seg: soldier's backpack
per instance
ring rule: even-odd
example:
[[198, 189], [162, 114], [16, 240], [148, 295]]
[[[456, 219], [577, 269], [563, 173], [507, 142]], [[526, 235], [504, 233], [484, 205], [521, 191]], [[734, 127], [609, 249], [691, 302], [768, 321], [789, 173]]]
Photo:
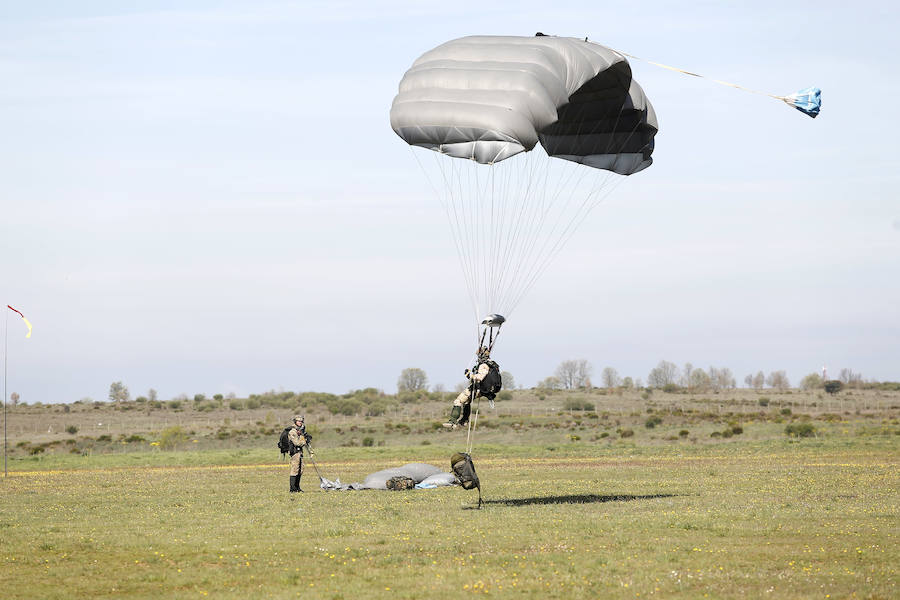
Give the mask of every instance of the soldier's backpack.
[[282, 432], [278, 441], [277, 446], [280, 451], [282, 455], [290, 453], [291, 448], [291, 443], [289, 437], [289, 433], [292, 427], [286, 427]]
[[488, 372], [479, 384], [479, 392], [485, 397], [490, 400], [494, 400], [497, 394], [502, 388], [502, 378], [498, 364], [492, 360], [487, 360], [482, 364], [486, 364], [490, 367]]

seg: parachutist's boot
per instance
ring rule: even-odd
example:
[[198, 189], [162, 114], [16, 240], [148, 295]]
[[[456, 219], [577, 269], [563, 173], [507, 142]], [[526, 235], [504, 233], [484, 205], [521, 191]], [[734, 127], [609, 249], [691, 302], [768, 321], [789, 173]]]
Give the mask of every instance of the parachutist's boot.
[[289, 491], [292, 493], [300, 491], [299, 486], [299, 476], [290, 476], [290, 487]]
[[449, 420], [443, 424], [443, 427], [452, 430], [457, 428], [458, 424], [458, 420], [460, 416], [461, 412], [461, 407], [454, 405], [452, 408], [451, 414]]
[[458, 421], [458, 426], [463, 426], [468, 423], [471, 412], [471, 402], [465, 404], [462, 408], [462, 414]]

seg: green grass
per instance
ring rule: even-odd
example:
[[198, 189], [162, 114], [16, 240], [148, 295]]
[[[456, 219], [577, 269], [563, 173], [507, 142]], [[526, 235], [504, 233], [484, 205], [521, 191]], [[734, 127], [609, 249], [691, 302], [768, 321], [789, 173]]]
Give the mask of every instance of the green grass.
[[[321, 492], [313, 468], [306, 464], [303, 495], [288, 495], [287, 469], [273, 449], [129, 453], [86, 457], [62, 454], [16, 460], [9, 478], [0, 481], [0, 564], [4, 598], [458, 598], [469, 594], [545, 598], [747, 598], [896, 598], [900, 491], [900, 436], [881, 436], [787, 440], [742, 440], [711, 444], [631, 444], [479, 445], [474, 459], [488, 500], [483, 510], [471, 510], [478, 495], [456, 488], [402, 492]], [[437, 437], [431, 446], [321, 449], [317, 460], [324, 476], [356, 482], [375, 469], [424, 460], [447, 469], [454, 437]]]

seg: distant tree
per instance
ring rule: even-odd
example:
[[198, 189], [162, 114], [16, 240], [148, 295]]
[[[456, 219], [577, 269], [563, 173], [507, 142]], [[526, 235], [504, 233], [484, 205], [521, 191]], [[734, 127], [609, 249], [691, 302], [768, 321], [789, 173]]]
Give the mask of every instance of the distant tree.
[[433, 391], [437, 393], [444, 393], [445, 391], [445, 387], [443, 383], [438, 383], [433, 386]]
[[158, 399], [158, 394], [156, 390], [152, 388], [151, 387], [148, 391], [147, 396], [148, 401], [157, 401]]
[[631, 376], [627, 376], [623, 379], [622, 383], [622, 387], [626, 389], [631, 389], [635, 387], [635, 383]]
[[205, 401], [206, 399], [205, 395], [201, 393], [199, 393], [194, 395], [193, 399], [194, 403], [201, 403]]
[[800, 387], [804, 390], [811, 390], [821, 388], [823, 383], [821, 376], [818, 373], [814, 372], [807, 375], [801, 380]]
[[718, 368], [714, 367], [709, 368], [710, 385], [715, 391], [733, 389], [736, 385], [735, 380], [730, 370], [726, 367], [722, 367]]
[[507, 390], [515, 389], [516, 385], [515, 379], [511, 373], [507, 371], [502, 371], [501, 373], [502, 387]]
[[758, 371], [754, 376], [752, 382], [752, 387], [757, 390], [759, 390], [763, 388], [766, 382], [766, 377], [762, 371]]
[[406, 368], [401, 373], [397, 381], [398, 392], [412, 392], [422, 390], [427, 390], [427, 385], [428, 381], [427, 376], [424, 370], [417, 368]]
[[691, 388], [690, 379], [693, 368], [692, 363], [688, 362], [683, 366], [680, 382], [681, 385], [686, 388]]
[[590, 378], [593, 368], [587, 360], [582, 359], [576, 360], [567, 360], [562, 362], [557, 368], [554, 375], [560, 382], [565, 389], [574, 389], [590, 386]]
[[551, 390], [556, 390], [564, 388], [562, 381], [558, 377], [554, 376], [550, 376], [539, 382], [537, 387], [542, 389]]
[[856, 386], [862, 382], [862, 375], [858, 373], [854, 373], [851, 369], [847, 368], [843, 368], [840, 373], [839, 380], [844, 384], [850, 386]]
[[790, 388], [790, 383], [785, 371], [781, 370], [779, 371], [771, 372], [766, 380], [767, 385], [780, 391], [786, 390]]
[[690, 388], [695, 392], [705, 392], [711, 387], [711, 377], [701, 368], [692, 370]]
[[623, 383], [616, 369], [611, 367], [604, 367], [602, 374], [602, 380], [605, 387], [610, 389], [618, 387]]
[[121, 381], [116, 381], [111, 384], [109, 390], [108, 397], [110, 401], [115, 402], [118, 407], [122, 401], [128, 401], [130, 396], [128, 389]]
[[18, 393], [14, 392], [12, 392], [9, 397], [11, 405], [14, 407], [18, 404], [20, 397]]
[[843, 383], [839, 380], [829, 380], [824, 382], [823, 386], [826, 392], [833, 395], [839, 392], [843, 387]]
[[744, 380], [745, 386], [749, 388], [753, 387], [753, 379], [754, 379], [752, 374], [749, 374], [745, 376]]
[[648, 374], [648, 386], [651, 387], [661, 388], [667, 385], [676, 384], [678, 377], [678, 367], [673, 363], [663, 360]]

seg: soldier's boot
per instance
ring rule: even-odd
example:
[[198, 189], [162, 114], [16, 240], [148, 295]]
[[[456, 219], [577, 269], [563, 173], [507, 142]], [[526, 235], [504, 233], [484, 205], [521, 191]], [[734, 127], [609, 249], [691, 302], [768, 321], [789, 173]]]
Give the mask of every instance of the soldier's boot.
[[458, 421], [462, 410], [460, 406], [454, 405], [452, 408], [450, 417], [448, 421], [442, 425], [443, 427], [451, 430], [456, 429], [458, 425]]
[[290, 487], [289, 491], [292, 493], [300, 491], [299, 486], [299, 476], [290, 476]]
[[463, 426], [467, 424], [471, 413], [471, 402], [465, 404], [462, 408], [462, 413], [458, 421], [458, 426]]

